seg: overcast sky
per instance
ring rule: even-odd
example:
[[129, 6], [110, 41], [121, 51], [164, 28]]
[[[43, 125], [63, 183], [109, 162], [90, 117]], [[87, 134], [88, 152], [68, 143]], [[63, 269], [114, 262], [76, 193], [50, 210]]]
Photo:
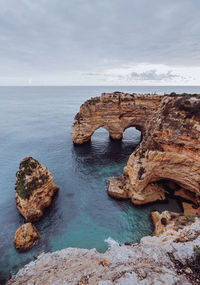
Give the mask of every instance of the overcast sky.
[[0, 85], [143, 85], [200, 85], [200, 0], [57, 0], [0, 0]]

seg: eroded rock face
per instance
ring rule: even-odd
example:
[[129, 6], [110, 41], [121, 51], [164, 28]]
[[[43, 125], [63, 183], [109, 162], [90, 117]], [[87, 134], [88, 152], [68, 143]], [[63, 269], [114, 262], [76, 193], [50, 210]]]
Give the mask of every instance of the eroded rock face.
[[192, 217], [196, 216], [200, 216], [200, 207], [197, 206], [193, 204], [184, 202], [182, 204], [184, 212], [184, 215], [188, 216], [192, 216]]
[[41, 237], [40, 236], [36, 228], [30, 223], [26, 223], [19, 227], [16, 232], [14, 238], [14, 247], [21, 251], [25, 251], [29, 249], [35, 242], [37, 240]]
[[80, 110], [75, 117], [75, 121], [72, 127], [71, 134], [72, 139], [75, 144], [81, 144], [85, 142], [89, 141], [94, 131], [101, 127], [105, 128], [109, 133], [111, 138], [116, 139], [121, 139], [123, 135], [124, 130], [129, 127], [134, 126], [143, 133], [146, 129], [146, 125], [149, 121], [154, 113], [158, 110], [160, 103], [164, 95], [149, 95], [127, 94], [119, 92], [115, 92], [113, 93], [104, 93], [99, 97], [93, 98], [85, 102], [80, 108]]
[[153, 235], [158, 236], [159, 236], [165, 232], [169, 231], [171, 236], [172, 232], [176, 233], [174, 234], [176, 235], [178, 231], [182, 229], [186, 226], [188, 226], [192, 224], [195, 220], [195, 218], [191, 217], [184, 216], [183, 214], [174, 213], [174, 212], [165, 211], [160, 214], [159, 212], [155, 211], [151, 213], [151, 217], [153, 222], [154, 230]]
[[43, 209], [51, 204], [53, 196], [59, 188], [54, 184], [52, 176], [47, 168], [45, 167], [36, 160], [31, 157], [25, 157], [20, 164], [18, 172], [16, 174], [15, 199], [17, 208], [22, 215], [26, 221], [34, 221], [38, 220], [42, 217], [43, 213]]
[[[139, 147], [130, 157], [121, 177], [116, 179], [112, 178], [111, 183], [109, 181], [108, 193], [115, 198], [114, 184], [116, 184], [116, 198], [120, 189], [120, 196], [126, 198], [130, 198], [134, 204], [143, 204], [165, 199], [165, 191], [162, 186], [162, 184], [157, 182], [164, 179], [175, 181], [184, 191], [188, 192], [187, 197], [191, 197], [191, 201], [195, 199], [197, 205], [200, 204], [200, 118], [200, 95], [173, 95], [168, 96], [164, 96], [159, 109], [153, 116], [148, 125], [142, 141]], [[183, 192], [179, 193], [179, 195], [183, 195]]]
[[[120, 245], [115, 244], [112, 248], [108, 249], [104, 254], [98, 252], [94, 249], [90, 250], [85, 249], [69, 248], [52, 253], [41, 254], [36, 261], [30, 263], [20, 270], [17, 275], [12, 278], [7, 284], [9, 285], [13, 284], [17, 285], [34, 284], [42, 285], [51, 284], [62, 284], [75, 285], [86, 284], [109, 285], [150, 284], [154, 285], [161, 284], [199, 284], [200, 281], [198, 275], [186, 263], [195, 256], [194, 247], [200, 246], [200, 221], [196, 218], [195, 222], [173, 232], [169, 230], [160, 235], [159, 237], [153, 236], [144, 237], [139, 244], [133, 244], [132, 246]], [[178, 242], [180, 235], [184, 238], [184, 242]]]

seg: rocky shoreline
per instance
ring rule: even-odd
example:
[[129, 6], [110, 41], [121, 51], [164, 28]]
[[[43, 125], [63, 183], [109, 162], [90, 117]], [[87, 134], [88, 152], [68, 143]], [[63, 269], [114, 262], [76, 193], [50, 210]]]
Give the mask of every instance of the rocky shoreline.
[[69, 248], [51, 253], [42, 254], [34, 261], [27, 265], [8, 281], [7, 285], [22, 285], [31, 285], [36, 284], [40, 285], [51, 284], [63, 284], [72, 285], [91, 284], [105, 285], [118, 284], [116, 285], [143, 284], [199, 284], [200, 280], [194, 266], [197, 259], [200, 255], [200, 220], [196, 218], [191, 224], [174, 229], [169, 229], [159, 236], [149, 236], [142, 238], [139, 244], [121, 245], [116, 243], [103, 254], [98, 252], [94, 249], [90, 250], [85, 249]]

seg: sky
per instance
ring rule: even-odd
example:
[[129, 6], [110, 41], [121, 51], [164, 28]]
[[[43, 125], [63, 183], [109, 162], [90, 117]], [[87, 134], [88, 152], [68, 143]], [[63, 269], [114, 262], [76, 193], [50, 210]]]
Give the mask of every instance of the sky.
[[200, 0], [195, 0], [68, 0], [0, 0], [0, 85], [200, 85]]

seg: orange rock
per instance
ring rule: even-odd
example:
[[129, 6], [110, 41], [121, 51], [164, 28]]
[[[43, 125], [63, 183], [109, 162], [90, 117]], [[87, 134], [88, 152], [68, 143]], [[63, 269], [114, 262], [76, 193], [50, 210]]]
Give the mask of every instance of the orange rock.
[[[176, 234], [178, 230], [182, 229], [187, 226], [192, 224], [194, 221], [188, 218], [182, 214], [175, 213], [173, 212], [165, 211], [160, 214], [159, 212], [155, 211], [151, 213], [152, 223], [153, 221], [154, 230], [153, 235], [155, 236], [159, 236], [165, 232], [169, 231], [168, 235], [173, 235], [173, 232], [176, 232]], [[180, 241], [183, 241], [183, 237], [182, 239], [180, 235], [179, 237]]]
[[99, 263], [100, 265], [108, 267], [110, 266], [110, 262], [106, 259], [102, 259]]
[[16, 232], [14, 238], [14, 245], [18, 250], [23, 251], [27, 250], [33, 245], [36, 240], [40, 238], [40, 236], [36, 228], [30, 223], [26, 223], [19, 227]]
[[102, 127], [106, 129], [112, 139], [121, 139], [126, 128], [129, 128], [130, 126], [134, 126], [144, 133], [146, 129], [146, 125], [149, 121], [152, 116], [158, 109], [161, 101], [164, 95], [149, 95], [127, 94], [120, 92], [115, 92], [113, 93], [103, 93], [100, 97], [92, 98], [81, 105], [79, 113], [75, 116], [75, 120], [72, 126], [71, 135], [72, 139], [75, 144], [81, 144], [89, 141], [92, 135], [98, 128]]
[[189, 203], [183, 202], [182, 205], [184, 210], [184, 214], [190, 216], [200, 216], [200, 207], [198, 207], [194, 205]]
[[52, 176], [47, 168], [45, 167], [36, 160], [31, 157], [25, 157], [20, 164], [19, 169], [16, 175], [15, 200], [17, 208], [22, 215], [26, 221], [34, 221], [38, 220], [42, 217], [44, 208], [49, 206], [52, 202], [52, 198], [59, 188], [54, 184]]

